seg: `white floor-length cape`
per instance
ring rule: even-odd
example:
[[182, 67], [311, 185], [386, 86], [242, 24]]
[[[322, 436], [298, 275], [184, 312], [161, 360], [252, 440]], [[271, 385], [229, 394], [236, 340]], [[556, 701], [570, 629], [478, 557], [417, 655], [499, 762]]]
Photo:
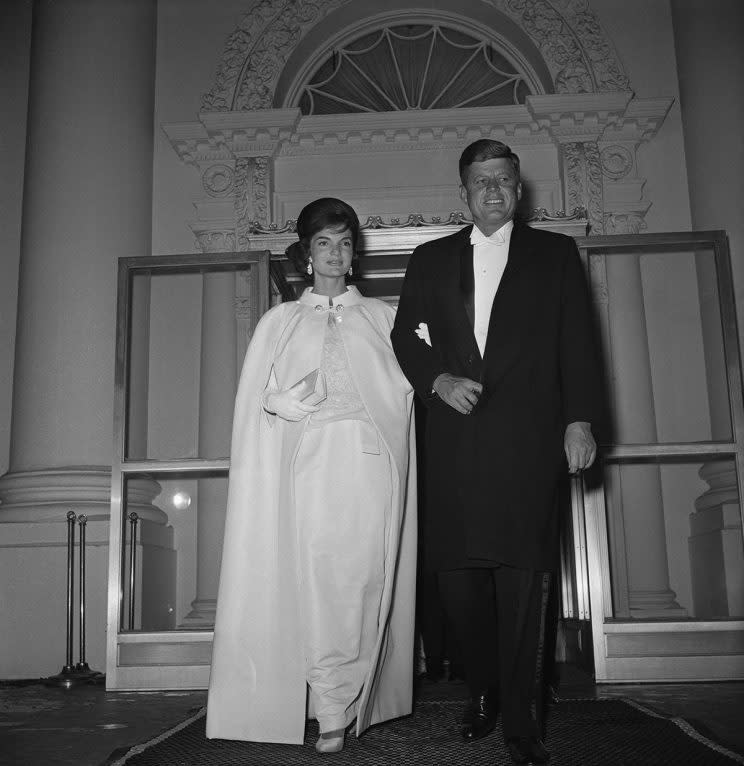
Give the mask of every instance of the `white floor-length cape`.
[[[292, 423], [264, 412], [260, 399], [268, 385], [287, 388], [319, 365], [328, 312], [316, 311], [312, 293], [307, 289], [299, 301], [279, 304], [261, 318], [247, 351], [236, 398], [227, 508], [207, 713], [207, 738], [302, 744], [306, 715], [306, 678], [299, 619], [297, 546], [292, 474], [293, 463], [306, 422]], [[378, 634], [370, 670], [361, 695], [356, 726], [357, 736], [372, 724], [411, 713], [412, 696], [416, 539], [416, 480], [411, 387], [398, 365], [388, 339], [395, 312], [380, 300], [363, 298], [354, 287], [333, 302], [345, 303], [340, 326], [352, 375], [368, 414], [391, 458], [392, 520], [386, 548], [385, 575]]]

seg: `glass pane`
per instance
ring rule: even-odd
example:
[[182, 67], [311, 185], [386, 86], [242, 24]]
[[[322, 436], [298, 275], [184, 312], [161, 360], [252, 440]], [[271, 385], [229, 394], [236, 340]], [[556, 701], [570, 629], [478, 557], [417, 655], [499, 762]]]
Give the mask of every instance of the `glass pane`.
[[232, 414], [238, 374], [251, 332], [258, 320], [258, 284], [249, 266], [205, 269], [181, 268], [150, 273], [134, 272], [132, 279], [131, 314], [126, 459], [152, 459], [171, 460], [187, 458], [215, 459], [229, 457]]
[[213, 628], [223, 537], [227, 490], [227, 472], [206, 471], [196, 476], [192, 473], [179, 475], [171, 473], [132, 475], [126, 477], [123, 508], [122, 581], [121, 629], [140, 631], [207, 630]]
[[732, 459], [701, 462], [639, 462], [605, 466], [605, 492], [614, 619], [683, 620], [741, 619], [744, 615], [744, 551], [736, 469]]
[[591, 280], [600, 327], [612, 421], [606, 442], [617, 444], [728, 441], [732, 439], [732, 425], [714, 254], [712, 250], [643, 252], [627, 248], [602, 251], [591, 249], [589, 259]]

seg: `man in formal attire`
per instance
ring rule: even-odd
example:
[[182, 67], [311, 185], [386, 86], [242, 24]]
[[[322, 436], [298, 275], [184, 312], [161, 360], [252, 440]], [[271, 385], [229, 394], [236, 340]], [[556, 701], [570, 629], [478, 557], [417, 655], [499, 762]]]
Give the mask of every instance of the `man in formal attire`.
[[600, 416], [602, 397], [588, 292], [576, 244], [570, 237], [531, 228], [513, 220], [522, 193], [519, 158], [502, 142], [482, 139], [466, 147], [460, 159], [461, 195], [476, 225], [417, 247], [410, 258], [391, 337], [401, 367], [428, 408], [425, 445], [427, 457], [427, 507], [423, 543], [424, 567], [437, 573], [442, 601], [456, 633], [472, 702], [461, 733], [470, 742], [491, 733], [499, 710], [505, 739], [514, 763], [545, 763], [550, 757], [542, 742], [538, 694], [546, 605], [558, 547], [557, 486], [565, 471], [578, 472], [592, 465], [597, 450], [590, 425]]

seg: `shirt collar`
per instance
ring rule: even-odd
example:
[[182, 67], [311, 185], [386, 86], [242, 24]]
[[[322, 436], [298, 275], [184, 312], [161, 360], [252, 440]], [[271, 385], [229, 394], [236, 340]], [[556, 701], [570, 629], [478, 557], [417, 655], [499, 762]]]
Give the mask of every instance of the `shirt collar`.
[[513, 220], [509, 220], [495, 232], [488, 237], [474, 224], [470, 234], [470, 242], [474, 245], [478, 244], [501, 245], [508, 242], [514, 225]]

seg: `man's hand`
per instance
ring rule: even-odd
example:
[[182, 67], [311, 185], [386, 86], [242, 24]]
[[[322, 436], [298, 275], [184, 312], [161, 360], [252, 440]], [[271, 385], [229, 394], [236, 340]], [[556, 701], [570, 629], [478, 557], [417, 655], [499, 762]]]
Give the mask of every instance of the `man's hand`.
[[302, 380], [289, 389], [270, 393], [264, 397], [266, 410], [286, 420], [296, 422], [310, 414], [318, 411], [320, 407], [306, 404], [300, 398], [307, 395], [308, 391]]
[[578, 421], [570, 424], [566, 427], [564, 439], [564, 448], [570, 473], [575, 474], [590, 467], [594, 462], [596, 455], [596, 443], [591, 432], [591, 423]]
[[461, 414], [469, 414], [477, 403], [483, 388], [481, 384], [468, 378], [458, 377], [448, 373], [442, 373], [435, 379], [432, 388], [443, 401]]

